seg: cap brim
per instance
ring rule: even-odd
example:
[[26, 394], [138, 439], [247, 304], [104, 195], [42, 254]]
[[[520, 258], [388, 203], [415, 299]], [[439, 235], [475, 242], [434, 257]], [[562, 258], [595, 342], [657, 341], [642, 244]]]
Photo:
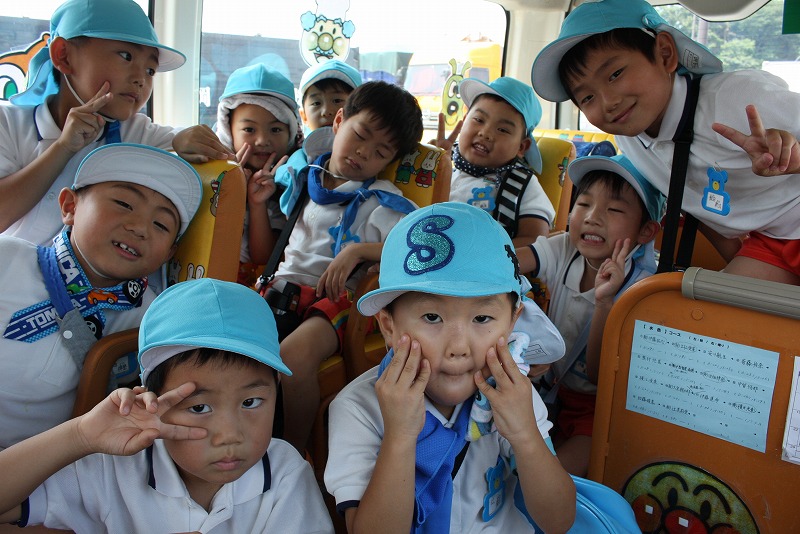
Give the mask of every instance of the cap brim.
[[81, 33], [82, 36], [132, 43], [152, 47], [157, 49], [159, 53], [159, 63], [157, 71], [162, 72], [170, 71], [178, 68], [185, 63], [186, 59], [184, 54], [172, 48], [148, 39], [143, 39], [135, 35], [123, 34], [115, 32], [89, 31]]
[[531, 73], [531, 84], [538, 95], [548, 101], [559, 102], [570, 100], [571, 97], [561, 82], [559, 74], [559, 66], [565, 54], [579, 42], [594, 34], [588, 33], [570, 37], [551, 43], [540, 52], [533, 63]]
[[475, 100], [482, 94], [491, 94], [503, 98], [499, 93], [486, 83], [475, 79], [463, 79], [458, 86], [459, 92], [466, 106], [470, 107]]

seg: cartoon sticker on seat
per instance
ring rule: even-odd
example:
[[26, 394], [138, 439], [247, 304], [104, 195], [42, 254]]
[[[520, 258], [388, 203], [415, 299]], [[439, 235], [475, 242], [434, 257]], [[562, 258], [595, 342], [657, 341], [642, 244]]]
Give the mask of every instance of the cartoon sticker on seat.
[[659, 462], [645, 466], [632, 475], [624, 485], [622, 493], [633, 509], [639, 526], [645, 534], [701, 533], [726, 534], [751, 533], [758, 534], [760, 531], [750, 510], [740, 497], [724, 482], [710, 473], [696, 467], [680, 462]]
[[451, 73], [445, 82], [442, 93], [442, 106], [441, 111], [444, 115], [445, 125], [445, 129], [452, 129], [464, 116], [464, 103], [459, 90], [459, 84], [467, 76], [467, 72], [471, 67], [471, 61], [466, 61], [462, 66], [461, 72], [458, 72], [458, 64], [456, 58], [452, 58], [448, 61], [451, 68]]
[[436, 177], [436, 173], [435, 171], [436, 165], [441, 155], [441, 153], [437, 151], [431, 151], [426, 154], [424, 159], [421, 164], [421, 169], [417, 170], [416, 182], [417, 186], [425, 188], [430, 187], [433, 183]]

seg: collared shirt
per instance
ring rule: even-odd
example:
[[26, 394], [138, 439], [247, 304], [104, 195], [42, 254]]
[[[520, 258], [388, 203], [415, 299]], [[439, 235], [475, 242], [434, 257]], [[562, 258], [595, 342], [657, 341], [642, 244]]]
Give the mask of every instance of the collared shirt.
[[66, 467], [45, 481], [29, 498], [29, 524], [42, 524], [51, 528], [70, 529], [80, 533], [121, 532], [180, 532], [247, 533], [262, 532], [333, 533], [333, 527], [310, 465], [286, 442], [273, 438], [263, 460], [257, 463], [235, 481], [224, 485], [214, 497], [208, 511], [192, 500], [162, 440], [157, 440], [151, 448], [132, 456], [90, 455]]

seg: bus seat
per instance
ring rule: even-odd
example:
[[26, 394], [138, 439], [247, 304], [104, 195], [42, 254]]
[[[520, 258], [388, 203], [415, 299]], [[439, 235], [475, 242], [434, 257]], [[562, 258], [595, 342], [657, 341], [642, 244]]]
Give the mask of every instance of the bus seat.
[[542, 156], [542, 172], [537, 176], [542, 187], [556, 210], [556, 215], [553, 225], [553, 229], [559, 231], [566, 230], [570, 207], [572, 191], [572, 183], [567, 174], [567, 166], [575, 157], [575, 146], [567, 140], [545, 137], [536, 138], [537, 145]]
[[575, 142], [593, 142], [610, 141], [619, 152], [619, 149], [613, 135], [603, 132], [595, 132], [576, 130], [548, 129], [535, 129], [533, 134], [535, 139], [544, 138], [553, 138], [562, 139]]
[[[720, 271], [726, 267], [727, 263], [708, 239], [698, 230], [695, 235], [695, 241], [690, 265], [716, 271]], [[656, 237], [654, 244], [655, 250], [660, 250], [664, 231], [660, 231]], [[676, 243], [680, 243], [683, 227], [684, 218], [681, 214], [676, 241]]]
[[[185, 233], [179, 241], [177, 251], [168, 265], [168, 285], [202, 277], [233, 281], [237, 280], [240, 243], [240, 238], [231, 239], [231, 236], [242, 236], [246, 199], [245, 175], [237, 164], [220, 160], [193, 165], [200, 175], [203, 185], [203, 198], [199, 209]], [[137, 352], [138, 328], [107, 335], [97, 342], [87, 354], [79, 381], [76, 398], [73, 408], [73, 417], [87, 412], [108, 394], [110, 372], [117, 361], [123, 358], [133, 362], [129, 355]]]
[[[797, 446], [800, 393], [791, 394], [794, 378], [800, 387], [798, 348], [800, 341], [800, 288], [691, 267], [684, 273], [657, 274], [633, 285], [613, 306], [604, 331], [589, 474], [589, 478], [617, 490], [631, 503], [643, 532], [800, 532], [800, 516], [796, 511], [796, 487], [800, 474], [800, 465], [781, 459], [785, 434]], [[797, 463], [800, 446], [791, 449]]]

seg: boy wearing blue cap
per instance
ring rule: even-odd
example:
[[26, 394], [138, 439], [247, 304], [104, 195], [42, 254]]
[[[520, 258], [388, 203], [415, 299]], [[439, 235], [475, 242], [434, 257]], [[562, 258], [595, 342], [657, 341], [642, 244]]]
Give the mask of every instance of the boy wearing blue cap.
[[590, 156], [579, 158], [570, 164], [568, 172], [576, 187], [576, 201], [571, 213], [568, 233], [540, 238], [528, 247], [517, 249], [521, 270], [543, 280], [550, 291], [548, 314], [564, 337], [567, 349], [566, 356], [553, 364], [549, 371], [540, 367], [533, 375], [546, 373], [541, 391], [546, 401], [559, 407], [554, 435], [553, 440], [558, 457], [565, 469], [574, 475], [585, 476], [588, 469], [603, 329], [613, 302], [633, 283], [654, 273], [656, 268], [653, 243], [659, 229], [665, 198], [650, 185], [624, 155], [612, 157]]
[[364, 315], [375, 315], [391, 351], [380, 365], [353, 381], [335, 398], [330, 409], [330, 451], [324, 481], [346, 519], [348, 531], [432, 532], [533, 532], [526, 510], [545, 532], [564, 532], [574, 522], [576, 488], [549, 448], [547, 410], [526, 376], [518, 370], [507, 343], [518, 316], [529, 306], [521, 302], [524, 287], [511, 240], [504, 229], [483, 210], [461, 203], [447, 202], [419, 209], [399, 223], [388, 236], [381, 259], [380, 288], [365, 295], [357, 304]]
[[139, 358], [143, 387], [116, 390], [89, 413], [0, 452], [0, 471], [15, 483], [0, 487], [0, 522], [16, 522], [22, 526], [36, 524], [79, 532], [290, 532], [333, 533], [332, 525], [310, 466], [287, 444], [271, 437], [279, 374], [292, 374], [281, 360], [274, 321], [268, 305], [254, 292], [235, 283], [204, 279], [176, 284], [160, 294], [144, 316], [139, 333]]
[[789, 91], [784, 81], [763, 71], [749, 70], [723, 73], [720, 59], [669, 24], [645, 0], [602, 0], [582, 4], [565, 19], [559, 37], [540, 52], [532, 66], [532, 83], [537, 92], [548, 101], [573, 100], [594, 126], [614, 135], [621, 149], [661, 193], [668, 194], [673, 160], [678, 160], [675, 140], [685, 133], [692, 102], [696, 102], [691, 145], [681, 208], [701, 221], [700, 228], [729, 262], [726, 272], [794, 284], [800, 284], [800, 197], [797, 186], [800, 175], [800, 94]]
[[378, 81], [363, 84], [353, 91], [343, 108], [337, 112], [332, 128], [335, 134], [332, 150], [319, 157], [298, 175], [306, 184], [308, 196], [303, 205], [284, 252], [284, 261], [280, 263], [265, 294], [279, 319], [279, 331], [282, 337], [281, 351], [294, 374], [282, 383], [284, 407], [284, 438], [301, 451], [305, 450], [319, 403], [318, 371], [320, 363], [340, 349], [350, 307], [348, 292], [356, 287], [367, 266], [379, 261], [383, 242], [393, 226], [416, 206], [402, 196], [402, 192], [389, 181], [374, 178], [400, 154], [408, 153], [422, 135], [421, 111], [415, 98], [401, 87]]
[[150, 146], [116, 143], [98, 148], [85, 158], [75, 175], [73, 187], [63, 189], [59, 196], [62, 220], [67, 227], [56, 236], [51, 247], [39, 246], [15, 237], [0, 236], [0, 254], [5, 262], [0, 278], [5, 288], [0, 304], [0, 410], [0, 450], [69, 419], [85, 354], [94, 342], [105, 334], [136, 327], [154, 296], [145, 278], [172, 257], [178, 237], [186, 230], [202, 199], [202, 185], [199, 177], [191, 165], [175, 155]]
[[[533, 172], [541, 172], [542, 160], [531, 134], [541, 117], [541, 106], [530, 87], [512, 78], [502, 77], [488, 84], [480, 80], [468, 78], [459, 83], [459, 91], [468, 109], [456, 143], [451, 151], [455, 169], [453, 173], [450, 200], [468, 203], [486, 210], [506, 228], [516, 245], [520, 246], [534, 242], [538, 236], [548, 234], [556, 212]], [[442, 145], [441, 135], [438, 144]]]
[[239, 283], [251, 287], [260, 273], [258, 268], [267, 262], [274, 246], [273, 230], [281, 230], [286, 219], [280, 212], [276, 202], [270, 202], [276, 188], [274, 177], [276, 169], [286, 161], [286, 156], [295, 145], [298, 125], [293, 83], [277, 71], [260, 63], [235, 70], [228, 79], [225, 89], [219, 100], [215, 130], [221, 142], [235, 152], [248, 180], [247, 189], [247, 209], [240, 253]]
[[176, 69], [186, 60], [181, 53], [160, 43], [147, 16], [133, 0], [69, 0], [60, 6], [51, 17], [50, 42], [30, 61], [28, 89], [10, 99], [14, 105], [0, 107], [0, 232], [39, 244], [47, 244], [61, 228], [57, 198], [61, 189], [70, 186], [78, 165], [89, 152], [102, 145], [120, 141], [144, 144], [176, 152], [187, 160], [198, 161], [212, 157], [229, 157], [229, 153], [208, 130], [209, 139], [201, 127], [190, 128], [177, 135], [173, 128], [154, 124], [146, 115], [138, 113], [151, 96], [154, 73]]

